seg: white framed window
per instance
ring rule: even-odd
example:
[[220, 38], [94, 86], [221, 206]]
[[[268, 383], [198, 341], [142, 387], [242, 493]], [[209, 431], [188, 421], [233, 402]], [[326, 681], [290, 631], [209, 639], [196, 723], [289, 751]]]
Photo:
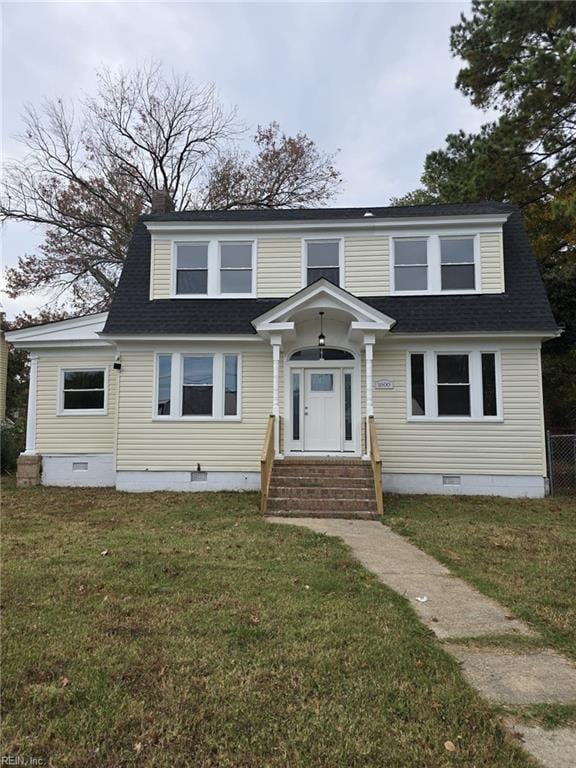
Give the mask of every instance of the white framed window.
[[306, 239], [303, 246], [304, 258], [304, 286], [309, 285], [323, 277], [338, 286], [343, 285], [342, 252], [341, 239]]
[[220, 293], [230, 295], [250, 295], [253, 291], [253, 243], [244, 241], [236, 242], [219, 242]]
[[473, 233], [459, 232], [422, 235], [405, 235], [391, 238], [391, 271], [392, 293], [401, 295], [440, 294], [465, 294], [478, 292], [480, 285], [479, 235]]
[[440, 237], [441, 281], [441, 290], [446, 291], [475, 290], [476, 285], [475, 270], [475, 244], [474, 237], [453, 236], [449, 237]]
[[253, 240], [220, 239], [215, 240], [181, 241], [173, 242], [173, 251], [172, 298], [237, 297], [250, 297], [255, 295], [255, 244]]
[[397, 292], [428, 291], [428, 238], [397, 238], [394, 242], [394, 285]]
[[59, 374], [59, 387], [57, 411], [57, 415], [107, 415], [108, 366], [89, 368], [61, 368]]
[[173, 353], [156, 353], [153, 418], [160, 420], [241, 420], [240, 402], [241, 355], [236, 353], [172, 352]]
[[466, 351], [445, 349], [408, 352], [407, 365], [407, 415], [409, 420], [445, 420], [449, 421], [470, 420], [502, 421], [500, 358], [499, 351], [481, 350]]

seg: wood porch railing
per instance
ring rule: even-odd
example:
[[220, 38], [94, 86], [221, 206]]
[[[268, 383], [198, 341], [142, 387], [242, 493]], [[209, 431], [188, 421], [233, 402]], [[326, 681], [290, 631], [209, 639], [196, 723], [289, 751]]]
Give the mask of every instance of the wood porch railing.
[[377, 511], [380, 516], [384, 513], [384, 509], [382, 483], [382, 464], [377, 435], [375, 420], [374, 416], [369, 416], [368, 420], [369, 428], [370, 459], [371, 463], [375, 489]]
[[270, 484], [273, 468], [275, 451], [274, 448], [275, 415], [269, 415], [264, 444], [261, 456], [261, 513], [265, 514], [267, 510]]

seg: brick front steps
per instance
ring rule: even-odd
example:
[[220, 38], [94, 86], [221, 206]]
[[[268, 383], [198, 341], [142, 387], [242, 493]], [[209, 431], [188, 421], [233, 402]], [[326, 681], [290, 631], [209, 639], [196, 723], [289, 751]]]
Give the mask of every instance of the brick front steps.
[[292, 458], [275, 461], [272, 473], [267, 514], [273, 516], [323, 517], [369, 519], [376, 517], [377, 511], [373, 478], [370, 464], [360, 459], [321, 458]]

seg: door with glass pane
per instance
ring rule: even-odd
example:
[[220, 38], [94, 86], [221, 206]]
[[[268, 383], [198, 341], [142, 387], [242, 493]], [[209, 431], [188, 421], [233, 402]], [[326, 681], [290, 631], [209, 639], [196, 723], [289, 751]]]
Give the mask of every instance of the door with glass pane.
[[312, 369], [305, 369], [304, 428], [304, 451], [315, 451], [338, 452], [342, 450], [342, 426], [341, 391], [340, 387], [341, 379], [340, 370]]

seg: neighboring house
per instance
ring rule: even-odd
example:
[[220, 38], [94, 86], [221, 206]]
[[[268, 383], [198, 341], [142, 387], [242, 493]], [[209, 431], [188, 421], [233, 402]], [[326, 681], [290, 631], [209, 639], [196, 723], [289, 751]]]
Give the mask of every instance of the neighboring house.
[[506, 204], [482, 203], [388, 208], [156, 212], [142, 217], [135, 230], [111, 311], [8, 333], [9, 342], [31, 352], [31, 377], [26, 456], [42, 456], [44, 484], [107, 485], [130, 491], [165, 489], [182, 490], [258, 489], [262, 452], [270, 413], [277, 464], [300, 456], [300, 467], [315, 457], [377, 459], [375, 436], [380, 451], [384, 492], [468, 493], [539, 497], [545, 494], [546, 462], [540, 355], [542, 341], [559, 334], [517, 208]]

